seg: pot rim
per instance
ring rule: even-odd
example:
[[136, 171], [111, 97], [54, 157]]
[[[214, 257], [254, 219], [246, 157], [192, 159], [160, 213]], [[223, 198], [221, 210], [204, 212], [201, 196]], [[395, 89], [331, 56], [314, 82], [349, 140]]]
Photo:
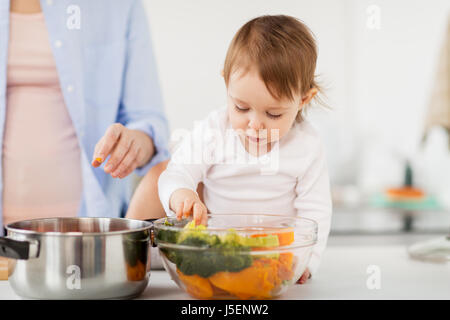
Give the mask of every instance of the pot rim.
[[[52, 217], [50, 218], [40, 218], [24, 220], [13, 222], [5, 226], [5, 230], [20, 234], [28, 235], [49, 236], [65, 237], [96, 236], [119, 235], [124, 234], [145, 231], [151, 229], [154, 223], [143, 220], [131, 219], [127, 218], [109, 217]], [[47, 231], [45, 232], [33, 230], [18, 228], [15, 224], [37, 221], [45, 221], [47, 220], [109, 220], [132, 221], [137, 221], [144, 224], [146, 226], [133, 229], [120, 230], [116, 231], [92, 232], [85, 232], [77, 231], [67, 232]]]

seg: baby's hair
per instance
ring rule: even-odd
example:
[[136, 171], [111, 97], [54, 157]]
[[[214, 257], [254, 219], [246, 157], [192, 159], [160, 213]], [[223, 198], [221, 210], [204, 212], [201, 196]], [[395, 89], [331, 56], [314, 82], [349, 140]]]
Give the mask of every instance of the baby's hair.
[[[316, 88], [321, 95], [323, 91], [314, 78], [317, 58], [317, 49], [314, 37], [309, 28], [299, 20], [293, 17], [284, 15], [278, 15], [272, 16], [266, 15], [252, 19], [241, 27], [235, 35], [230, 45], [225, 59], [223, 75], [227, 87], [232, 73], [238, 69], [242, 69], [246, 72], [253, 67], [258, 71], [261, 78], [272, 96], [278, 99], [285, 98], [292, 100], [295, 94], [305, 95], [310, 89]], [[314, 99], [325, 105], [317, 93]], [[299, 111], [296, 121], [301, 121], [302, 117]]]

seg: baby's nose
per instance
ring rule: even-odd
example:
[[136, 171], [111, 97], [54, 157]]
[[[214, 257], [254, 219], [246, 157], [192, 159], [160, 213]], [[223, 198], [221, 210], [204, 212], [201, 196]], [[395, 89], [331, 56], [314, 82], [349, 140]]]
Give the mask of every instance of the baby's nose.
[[264, 128], [263, 122], [256, 118], [254, 118], [249, 121], [249, 128], [253, 130], [258, 131]]

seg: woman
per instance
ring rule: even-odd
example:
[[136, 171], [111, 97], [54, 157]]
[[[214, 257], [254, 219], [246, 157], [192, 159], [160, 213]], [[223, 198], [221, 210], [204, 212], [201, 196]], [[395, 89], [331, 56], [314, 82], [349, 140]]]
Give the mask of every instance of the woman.
[[[162, 104], [145, 12], [139, 0], [123, 0], [111, 3], [107, 0], [85, 1], [55, 0], [12, 0], [0, 2], [0, 111], [0, 138], [3, 143], [1, 179], [2, 201], [0, 221], [3, 225], [23, 219], [62, 216], [98, 216], [115, 217], [124, 215], [131, 193], [129, 174], [135, 170], [142, 176], [153, 166], [167, 159], [168, 127]], [[105, 162], [103, 169], [98, 167]]]

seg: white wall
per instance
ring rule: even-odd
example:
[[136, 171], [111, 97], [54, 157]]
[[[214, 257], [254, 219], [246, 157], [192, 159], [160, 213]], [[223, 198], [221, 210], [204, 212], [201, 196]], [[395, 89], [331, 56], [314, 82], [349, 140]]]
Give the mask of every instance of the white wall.
[[[375, 190], [387, 185], [402, 182], [404, 157], [410, 159], [416, 172], [416, 181], [430, 192], [438, 192], [437, 187], [442, 180], [450, 181], [450, 155], [445, 140], [438, 146], [422, 151], [419, 147], [423, 132], [424, 120], [430, 97], [430, 90], [434, 83], [437, 60], [442, 47], [450, 11], [450, 2], [445, 0], [426, 1], [422, 0], [380, 0], [376, 1], [364, 0], [352, 0], [350, 18], [350, 41], [353, 45], [353, 62], [347, 66], [351, 72], [350, 106], [354, 114], [352, 124], [358, 137], [356, 141], [359, 168], [357, 172], [359, 185], [368, 190]], [[380, 30], [374, 30], [366, 27], [367, 17], [366, 9], [374, 3], [380, 8]], [[440, 175], [441, 179], [435, 179]]]
[[[393, 153], [403, 156], [416, 154], [422, 128], [422, 122], [434, 74], [436, 59], [445, 28], [446, 18], [450, 11], [450, 0], [379, 0], [375, 1], [363, 0], [227, 0], [144, 0], [149, 18], [167, 113], [172, 130], [179, 128], [190, 128], [195, 120], [203, 118], [209, 111], [225, 104], [225, 87], [220, 74], [228, 45], [237, 29], [251, 18], [264, 14], [286, 14], [298, 17], [310, 27], [316, 36], [319, 49], [318, 71], [327, 90], [328, 103], [334, 108], [332, 112], [318, 110], [311, 114], [311, 119], [322, 134], [327, 146], [331, 179], [337, 183], [354, 182], [370, 189], [401, 180], [401, 163]], [[370, 30], [366, 24], [368, 18], [367, 7], [374, 4], [380, 7], [380, 30]], [[378, 157], [381, 161], [373, 162], [373, 157]]]
[[[228, 46], [235, 32], [247, 21], [257, 16], [265, 14], [286, 14], [296, 16], [302, 20], [311, 28], [317, 39], [319, 50], [319, 57], [317, 71], [323, 84], [327, 89], [327, 101], [335, 110], [332, 117], [328, 117], [328, 112], [319, 112], [315, 118], [321, 117], [322, 131], [331, 126], [327, 122], [342, 118], [347, 106], [347, 80], [348, 74], [346, 66], [348, 57], [347, 28], [345, 20], [346, 3], [332, 0], [306, 1], [279, 0], [225, 1], [197, 0], [193, 1], [171, 0], [146, 0], [145, 3], [151, 28], [167, 112], [172, 130], [179, 128], [190, 128], [195, 120], [205, 117], [211, 110], [225, 104], [225, 86], [220, 75]], [[348, 138], [344, 131], [333, 132], [332, 137]], [[336, 144], [333, 139], [329, 144]]]
[[[333, 99], [333, 105], [344, 104], [345, 94], [343, 77], [345, 73], [345, 66], [341, 62], [345, 57], [345, 44], [341, 41], [344, 36], [343, 8], [338, 2], [329, 0], [311, 1], [273, 0], [265, 1], [242, 1], [238, 0], [222, 1], [200, 0], [191, 1], [175, 0], [147, 0], [145, 2], [150, 22], [168, 114], [172, 128], [189, 127], [195, 119], [202, 118], [211, 110], [225, 103], [225, 86], [220, 75], [227, 48], [235, 32], [250, 19], [263, 14], [288, 14], [301, 18], [313, 30], [318, 39], [321, 57], [317, 71], [324, 74], [324, 79], [331, 87], [329, 94]], [[323, 13], [325, 16], [317, 20]], [[333, 55], [325, 54], [333, 51]]]

